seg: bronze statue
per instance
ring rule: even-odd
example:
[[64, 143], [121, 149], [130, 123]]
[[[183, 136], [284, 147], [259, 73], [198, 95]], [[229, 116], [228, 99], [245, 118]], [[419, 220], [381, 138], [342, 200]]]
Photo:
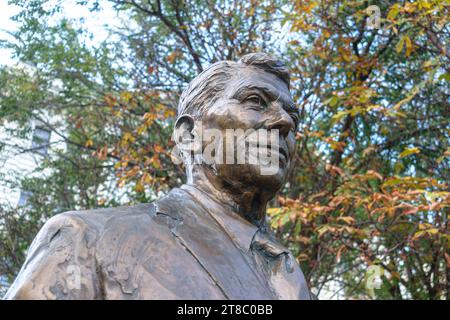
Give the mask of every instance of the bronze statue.
[[[218, 161], [191, 161], [197, 149], [203, 150], [207, 143], [202, 141], [199, 149], [180, 147], [187, 174], [187, 184], [170, 191], [167, 195], [152, 203], [128, 207], [68, 212], [56, 215], [45, 224], [32, 243], [26, 260], [17, 278], [5, 296], [6, 299], [311, 299], [311, 295], [301, 270], [292, 254], [276, 240], [266, 225], [266, 206], [283, 184], [291, 166], [295, 148], [295, 133], [298, 117], [289, 89], [289, 72], [281, 62], [263, 53], [247, 54], [237, 62], [221, 61], [212, 65], [196, 77], [183, 92], [178, 109], [178, 118], [174, 129], [179, 145], [192, 143], [200, 120], [203, 129], [223, 133], [228, 129], [262, 129], [279, 133], [276, 145], [256, 143], [258, 150], [268, 151], [277, 161], [277, 170], [271, 174], [262, 174], [261, 168], [268, 163], [222, 163]], [[228, 149], [223, 155], [230, 157], [231, 153]], [[234, 145], [234, 151], [241, 148]]]

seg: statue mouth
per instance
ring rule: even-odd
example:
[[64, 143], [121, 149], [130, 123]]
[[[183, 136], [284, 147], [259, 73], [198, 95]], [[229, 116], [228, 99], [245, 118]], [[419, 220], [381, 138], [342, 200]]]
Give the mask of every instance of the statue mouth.
[[[265, 155], [268, 157], [272, 157], [273, 153], [278, 156], [278, 158], [281, 162], [283, 164], [287, 164], [289, 160], [289, 152], [286, 148], [279, 145], [264, 144], [264, 145], [259, 144], [255, 144], [253, 150], [258, 152], [261, 150], [264, 152], [265, 149], [266, 151]], [[253, 149], [249, 148], [249, 152]]]

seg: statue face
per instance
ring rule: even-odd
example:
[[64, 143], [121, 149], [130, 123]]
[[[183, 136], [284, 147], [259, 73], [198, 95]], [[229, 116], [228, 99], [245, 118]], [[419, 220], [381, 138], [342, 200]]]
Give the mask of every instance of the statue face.
[[[266, 145], [257, 142], [257, 151], [267, 153], [272, 159], [277, 158], [276, 170], [271, 174], [264, 173], [263, 167], [267, 164], [255, 163], [249, 163], [249, 154], [245, 155], [246, 160], [244, 164], [238, 162], [237, 153], [242, 150], [242, 145], [234, 143], [234, 164], [227, 162], [215, 165], [218, 176], [227, 183], [233, 185], [239, 189], [256, 186], [272, 191], [276, 191], [282, 186], [289, 171], [295, 151], [295, 131], [298, 119], [298, 115], [296, 110], [287, 85], [275, 75], [253, 67], [240, 67], [237, 71], [237, 75], [230, 80], [220, 99], [208, 109], [202, 118], [202, 131], [213, 130], [222, 132], [224, 146], [230, 138], [226, 131], [241, 129], [241, 131], [251, 132], [255, 130], [268, 133], [268, 141]], [[278, 138], [276, 142], [270, 138], [270, 134], [274, 132], [278, 129]], [[247, 148], [249, 142], [257, 136], [247, 136]], [[250, 149], [250, 153], [256, 149]], [[227, 150], [223, 154], [227, 156]]]

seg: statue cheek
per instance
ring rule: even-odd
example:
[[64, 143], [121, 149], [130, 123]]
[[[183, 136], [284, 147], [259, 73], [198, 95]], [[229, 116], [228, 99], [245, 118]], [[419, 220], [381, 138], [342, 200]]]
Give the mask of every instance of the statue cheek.
[[202, 119], [203, 122], [206, 128], [215, 128], [222, 129], [233, 128], [235, 125], [236, 117], [235, 113], [230, 110], [225, 104], [222, 108], [215, 108], [206, 114]]
[[202, 120], [206, 127], [221, 129], [258, 129], [263, 127], [266, 120], [269, 115], [260, 110], [249, 109], [240, 104], [224, 104], [220, 106], [216, 106], [205, 115]]

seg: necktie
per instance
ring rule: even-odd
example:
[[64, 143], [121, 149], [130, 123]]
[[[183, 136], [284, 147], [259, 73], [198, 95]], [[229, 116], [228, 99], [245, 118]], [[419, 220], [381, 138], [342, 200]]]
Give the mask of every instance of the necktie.
[[258, 230], [253, 240], [251, 247], [258, 269], [262, 271], [265, 279], [268, 279], [268, 283], [276, 299], [310, 299], [309, 290], [303, 275], [290, 252], [276, 241], [273, 236], [263, 230]]

